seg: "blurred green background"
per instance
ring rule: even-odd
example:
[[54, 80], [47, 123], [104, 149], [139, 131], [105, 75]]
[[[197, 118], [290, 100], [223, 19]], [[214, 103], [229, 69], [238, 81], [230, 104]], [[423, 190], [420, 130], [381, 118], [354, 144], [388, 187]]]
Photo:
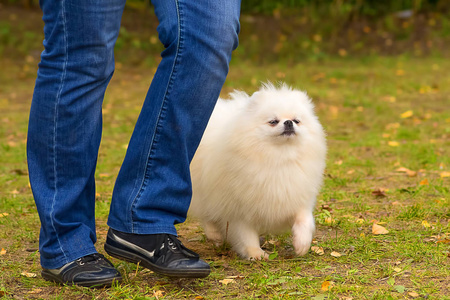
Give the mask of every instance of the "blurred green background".
[[[243, 0], [242, 6], [240, 46], [235, 53], [233, 61], [248, 60], [259, 63], [267, 62], [294, 63], [300, 61], [316, 61], [332, 57], [359, 57], [405, 55], [418, 56], [448, 56], [449, 52], [446, 46], [450, 44], [450, 0], [410, 0], [388, 1], [366, 0], [283, 0], [279, 1], [267, 0]], [[129, 64], [145, 64], [153, 66], [159, 59], [159, 54], [162, 49], [156, 33], [157, 20], [150, 3], [142, 0], [128, 0], [116, 48], [117, 61]], [[37, 0], [0, 0], [0, 54], [13, 58], [30, 56], [35, 57], [42, 49], [42, 34], [35, 28], [43, 25]]]

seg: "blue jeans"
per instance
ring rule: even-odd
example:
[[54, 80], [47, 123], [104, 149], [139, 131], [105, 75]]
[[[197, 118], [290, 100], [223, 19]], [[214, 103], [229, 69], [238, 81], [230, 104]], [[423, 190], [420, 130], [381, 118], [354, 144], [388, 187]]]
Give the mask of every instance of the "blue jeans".
[[[114, 72], [114, 45], [118, 35], [125, 0], [40, 0], [43, 13], [45, 39], [30, 112], [27, 152], [31, 186], [41, 222], [40, 245], [41, 264], [45, 268], [57, 268], [80, 257], [96, 252], [95, 213], [95, 187], [94, 176], [102, 128], [102, 102], [106, 88]], [[213, 0], [154, 0], [155, 11], [160, 23], [157, 30], [165, 49], [162, 53], [162, 60], [153, 79], [129, 144], [126, 156], [115, 185], [108, 222], [110, 227], [123, 232], [142, 234], [164, 233], [177, 234], [174, 225], [185, 220], [191, 197], [189, 165], [195, 152], [226, 77], [231, 54], [238, 44], [240, 0], [217, 1]]]

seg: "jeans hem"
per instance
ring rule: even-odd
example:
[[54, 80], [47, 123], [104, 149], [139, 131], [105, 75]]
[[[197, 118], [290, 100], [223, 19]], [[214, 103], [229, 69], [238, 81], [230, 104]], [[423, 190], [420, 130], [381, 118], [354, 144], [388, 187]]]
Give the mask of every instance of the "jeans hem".
[[108, 226], [113, 229], [122, 232], [126, 233], [141, 234], [169, 234], [173, 235], [178, 236], [177, 232], [174, 226], [151, 226], [151, 224], [150, 224], [146, 226], [132, 226], [131, 229], [129, 228], [124, 227], [124, 224], [118, 224], [114, 222], [110, 221], [108, 221]]
[[49, 269], [55, 269], [59, 268], [68, 263], [74, 261], [79, 258], [83, 257], [87, 255], [93, 254], [98, 252], [95, 247], [91, 247], [75, 252], [70, 252], [70, 255], [66, 255], [63, 257], [56, 259], [45, 259], [41, 257], [41, 264], [42, 268]]

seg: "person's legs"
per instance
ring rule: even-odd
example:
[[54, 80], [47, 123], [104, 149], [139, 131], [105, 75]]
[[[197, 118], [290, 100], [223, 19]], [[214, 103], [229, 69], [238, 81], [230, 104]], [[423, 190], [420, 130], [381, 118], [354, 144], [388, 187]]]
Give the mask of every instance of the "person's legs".
[[31, 185], [41, 222], [40, 245], [41, 265], [47, 269], [54, 269], [87, 255], [97, 252], [94, 246], [96, 240], [94, 215], [95, 195], [94, 175], [101, 134], [101, 106], [105, 90], [114, 70], [113, 48], [119, 31], [122, 12], [125, 4], [125, 0], [100, 1], [96, 0], [40, 0], [43, 13], [45, 39], [44, 43], [45, 49], [42, 53], [31, 108], [29, 124], [27, 152]]
[[191, 186], [189, 166], [225, 80], [232, 51], [238, 44], [240, 0], [218, 1], [201, 0], [195, 1], [173, 0], [154, 0], [155, 11], [160, 23], [158, 30], [160, 39], [166, 48], [162, 55], [162, 59], [149, 90], [129, 145], [126, 156], [115, 185], [108, 224], [112, 228], [120, 232], [140, 234], [150, 234], [165, 233], [176, 235], [174, 224], [184, 222], [191, 198]]

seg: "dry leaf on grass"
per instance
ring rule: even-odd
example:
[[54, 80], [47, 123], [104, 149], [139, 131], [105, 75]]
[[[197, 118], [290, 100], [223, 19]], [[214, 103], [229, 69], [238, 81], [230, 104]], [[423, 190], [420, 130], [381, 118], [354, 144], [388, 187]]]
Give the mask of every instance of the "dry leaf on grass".
[[436, 241], [437, 245], [439, 243], [447, 244], [450, 244], [450, 240], [448, 239], [444, 239]]
[[406, 111], [399, 116], [402, 118], [408, 118], [412, 116], [413, 116], [413, 111], [411, 110], [407, 110], [409, 111]]
[[234, 282], [234, 279], [226, 278], [222, 280], [219, 280], [219, 284], [220, 283], [224, 285], [227, 285]]
[[324, 251], [322, 247], [314, 246], [313, 247], [312, 245], [311, 250], [314, 252], [319, 255], [324, 255]]
[[334, 251], [330, 253], [331, 256], [335, 257], [339, 257], [343, 256], [339, 253], [335, 251]]
[[326, 210], [330, 212], [331, 212], [334, 210], [328, 206], [330, 205], [324, 204], [321, 206], [321, 209]]
[[409, 177], [413, 177], [417, 176], [417, 172], [415, 171], [413, 171], [404, 167], [401, 167], [397, 169], [394, 171], [399, 172], [406, 173]]
[[29, 278], [33, 278], [37, 277], [37, 274], [35, 273], [26, 272], [22, 272], [21, 275], [22, 275]]
[[445, 178], [450, 177], [450, 172], [446, 171], [442, 172], [441, 171], [440, 176], [441, 178]]
[[328, 218], [324, 218], [326, 219], [324, 220], [326, 224], [331, 224], [335, 223], [335, 220], [333, 218], [329, 217], [326, 217]]
[[419, 184], [422, 185], [429, 185], [429, 183], [427, 179], [426, 178], [422, 180], [422, 182], [421, 180]]
[[0, 252], [0, 255], [5, 255], [7, 253], [6, 249], [2, 248]]
[[408, 295], [414, 298], [420, 297], [419, 296], [419, 294], [413, 291], [414, 292], [408, 292]]
[[422, 226], [426, 228], [430, 228], [432, 226], [425, 220], [423, 221], [422, 222]]
[[329, 291], [333, 286], [333, 282], [331, 281], [324, 281], [321, 286], [321, 290], [324, 291]]
[[159, 291], [153, 291], [153, 297], [155, 297], [157, 299], [161, 298], [159, 297], [164, 297], [165, 292], [161, 290], [157, 290]]
[[376, 235], [379, 235], [388, 234], [389, 232], [385, 227], [378, 225], [374, 223], [372, 227], [372, 233]]
[[376, 196], [377, 197], [386, 197], [386, 192], [385, 192], [386, 190], [382, 188], [379, 188], [377, 189], [373, 191], [372, 190], [372, 195]]

